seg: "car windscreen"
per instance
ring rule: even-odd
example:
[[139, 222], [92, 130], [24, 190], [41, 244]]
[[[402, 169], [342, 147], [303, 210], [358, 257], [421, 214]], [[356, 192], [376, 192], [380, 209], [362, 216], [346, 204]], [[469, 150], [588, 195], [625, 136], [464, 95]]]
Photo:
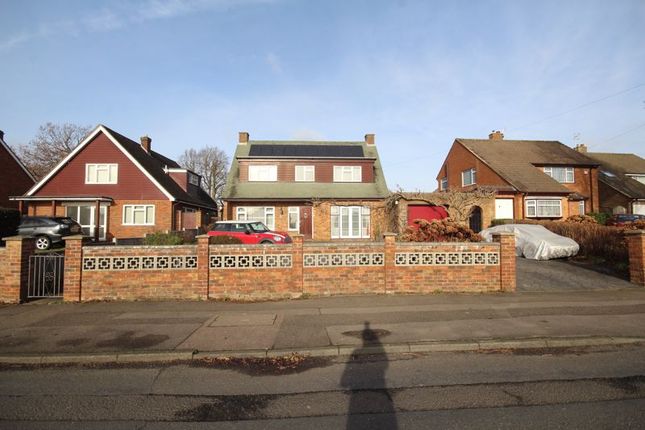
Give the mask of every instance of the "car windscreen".
[[53, 219], [58, 223], [70, 225], [74, 224], [75, 222], [72, 218], [66, 217], [57, 217]]
[[253, 223], [249, 223], [249, 225], [253, 231], [260, 233], [269, 231], [269, 229], [261, 222], [251, 222]]

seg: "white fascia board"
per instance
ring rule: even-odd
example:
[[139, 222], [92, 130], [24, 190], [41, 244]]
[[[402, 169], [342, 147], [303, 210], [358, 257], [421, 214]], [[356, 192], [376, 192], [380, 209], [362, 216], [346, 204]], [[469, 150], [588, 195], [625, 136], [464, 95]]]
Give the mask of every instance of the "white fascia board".
[[149, 172], [140, 165], [132, 156], [109, 132], [103, 125], [98, 125], [87, 137], [46, 176], [26, 193], [26, 196], [31, 196], [46, 183], [70, 160], [88, 144], [94, 139], [99, 132], [103, 132], [110, 140], [133, 164], [137, 166], [142, 173], [157, 186], [157, 187], [170, 201], [174, 201], [176, 199], [152, 177]]

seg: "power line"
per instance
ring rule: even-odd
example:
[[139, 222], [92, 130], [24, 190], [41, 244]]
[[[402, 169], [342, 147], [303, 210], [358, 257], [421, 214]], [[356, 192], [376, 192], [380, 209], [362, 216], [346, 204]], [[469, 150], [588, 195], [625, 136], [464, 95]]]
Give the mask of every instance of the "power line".
[[601, 147], [610, 142], [618, 138], [637, 130], [642, 128], [645, 127], [645, 122], [640, 124], [635, 127], [628, 129], [600, 142], [596, 144], [592, 144], [588, 145], [591, 147], [595, 147], [596, 148]]
[[589, 106], [619, 95], [626, 93], [645, 86], [645, 83], [644, 83], [625, 89], [615, 93], [604, 96], [598, 99], [593, 100], [582, 104], [565, 111], [561, 112], [551, 115], [530, 123], [514, 128], [510, 129], [510, 131], [516, 131], [551, 119], [556, 118]]

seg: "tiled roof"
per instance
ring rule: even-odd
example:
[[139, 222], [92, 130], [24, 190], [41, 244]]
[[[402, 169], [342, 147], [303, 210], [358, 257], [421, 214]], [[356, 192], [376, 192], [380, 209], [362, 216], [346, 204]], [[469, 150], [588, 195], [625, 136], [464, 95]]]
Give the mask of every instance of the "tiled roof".
[[471, 139], [458, 138], [455, 140], [472, 152], [492, 169], [519, 191], [525, 192], [570, 193], [569, 189], [535, 167], [536, 165], [571, 166], [577, 167], [598, 165], [597, 161], [591, 159], [557, 141], [509, 140]]
[[626, 174], [645, 174], [645, 159], [633, 154], [595, 153], [587, 153], [588, 156], [598, 161], [601, 165], [599, 180], [632, 199], [645, 199], [645, 184], [644, 184], [630, 177]]

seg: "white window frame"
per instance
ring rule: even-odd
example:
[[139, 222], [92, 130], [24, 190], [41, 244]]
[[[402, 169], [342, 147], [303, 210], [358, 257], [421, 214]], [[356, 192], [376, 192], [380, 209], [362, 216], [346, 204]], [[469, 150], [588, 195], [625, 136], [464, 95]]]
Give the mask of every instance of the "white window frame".
[[315, 182], [315, 165], [296, 165], [294, 175], [296, 182]]
[[[85, 184], [118, 184], [118, 164], [114, 163], [85, 163]], [[100, 182], [98, 179], [98, 174], [99, 170], [103, 171], [107, 171], [108, 178], [108, 182]], [[94, 167], [94, 175], [95, 176], [91, 177], [90, 172], [90, 168]], [[112, 179], [112, 172], [114, 177]]]
[[[300, 207], [288, 207], [288, 213], [287, 226], [289, 231], [298, 231], [299, 233], [300, 227]], [[295, 228], [291, 228], [291, 221], [290, 217], [295, 214], [296, 220], [296, 224]]]
[[259, 164], [251, 165], [248, 166], [248, 182], [277, 182], [277, 165]]
[[[462, 182], [462, 186], [468, 186], [477, 184], [476, 179], [476, 169], [474, 168], [470, 168], [470, 169], [463, 170], [461, 174]], [[471, 181], [470, 183], [466, 183], [465, 180], [465, 175], [466, 173], [470, 173], [470, 177]]]
[[645, 184], [645, 174], [627, 174], [625, 175], [641, 183]]
[[[240, 206], [236, 208], [236, 221], [261, 221], [271, 230], [275, 230], [275, 207], [249, 206]], [[248, 216], [249, 209], [256, 209], [260, 208], [264, 209], [262, 219], [257, 218], [249, 219]], [[267, 222], [267, 216], [272, 216], [272, 222]]]
[[[572, 167], [547, 166], [543, 168], [544, 173], [551, 177], [560, 183], [575, 183], [575, 169]], [[554, 169], [560, 169], [564, 170], [564, 179], [565, 180], [561, 181], [554, 176]], [[568, 178], [570, 174], [570, 179]]]
[[362, 182], [362, 166], [350, 166], [352, 165], [344, 166], [339, 166], [335, 165], [333, 168], [333, 182]]
[[[155, 205], [133, 204], [123, 205], [122, 214], [122, 225], [135, 226], [148, 226], [155, 225], [156, 211]], [[144, 223], [134, 223], [135, 216], [135, 212], [140, 212], [138, 211], [143, 211], [144, 215]], [[132, 216], [131, 220], [125, 219], [127, 218], [126, 213], [127, 212], [126, 208], [132, 208]], [[148, 208], [152, 208], [152, 220], [147, 219]]]
[[[330, 234], [332, 239], [346, 239], [369, 238], [371, 237], [371, 211], [370, 207], [364, 206], [332, 206], [330, 211], [331, 219], [330, 226], [331, 230]], [[354, 226], [352, 214], [356, 211], [358, 211], [358, 235], [353, 234]], [[347, 234], [343, 234], [343, 228], [345, 224], [343, 220], [343, 212], [347, 213], [348, 226], [347, 227]], [[338, 230], [334, 233], [334, 218], [337, 217]], [[367, 222], [363, 219], [367, 216]]]
[[440, 179], [440, 191], [444, 191], [447, 190], [448, 186], [448, 181], [447, 177], [444, 177]]
[[[562, 218], [562, 203], [561, 199], [535, 198], [530, 198], [525, 200], [526, 216], [528, 218]], [[548, 206], [555, 207], [555, 205], [551, 205], [552, 202], [557, 202], [558, 204], [559, 213], [555, 215], [540, 213], [540, 208], [544, 208]], [[547, 201], [550, 204], [546, 204]]]
[[584, 200], [580, 200], [579, 203], [579, 214], [581, 215], [585, 215], [585, 202]]
[[193, 184], [191, 185], [199, 186], [200, 184], [199, 176], [193, 173], [188, 172], [188, 183]]

